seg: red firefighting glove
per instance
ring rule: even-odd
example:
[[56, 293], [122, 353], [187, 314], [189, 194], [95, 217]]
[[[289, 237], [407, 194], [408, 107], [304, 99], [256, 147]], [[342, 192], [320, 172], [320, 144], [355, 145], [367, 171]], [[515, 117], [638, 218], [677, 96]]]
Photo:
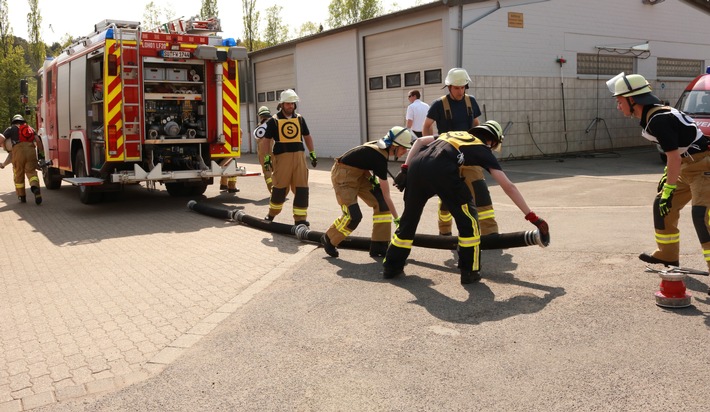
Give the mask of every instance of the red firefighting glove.
[[526, 215], [524, 218], [533, 224], [537, 227], [540, 233], [542, 241], [545, 245], [548, 245], [550, 240], [549, 227], [546, 221], [539, 217], [532, 211]]
[[263, 165], [265, 170], [267, 171], [271, 171], [273, 166], [272, 163], [271, 155], [268, 154], [264, 156], [264, 160]]
[[677, 188], [677, 185], [673, 185], [666, 183], [664, 183], [658, 204], [659, 209], [659, 213], [661, 217], [665, 217], [670, 211], [672, 207], [672, 199], [674, 190]]
[[401, 192], [403, 192], [406, 186], [408, 165], [404, 164], [400, 167], [400, 171], [394, 178], [394, 186]]

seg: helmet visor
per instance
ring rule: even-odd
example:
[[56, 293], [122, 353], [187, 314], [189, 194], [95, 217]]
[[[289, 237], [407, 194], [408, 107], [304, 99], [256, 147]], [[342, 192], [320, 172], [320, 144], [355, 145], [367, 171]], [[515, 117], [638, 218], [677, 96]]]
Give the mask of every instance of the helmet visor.
[[624, 72], [623, 71], [606, 82], [606, 84], [610, 92], [614, 95], [616, 95], [616, 93], [615, 86], [618, 80], [622, 79], [626, 76]]

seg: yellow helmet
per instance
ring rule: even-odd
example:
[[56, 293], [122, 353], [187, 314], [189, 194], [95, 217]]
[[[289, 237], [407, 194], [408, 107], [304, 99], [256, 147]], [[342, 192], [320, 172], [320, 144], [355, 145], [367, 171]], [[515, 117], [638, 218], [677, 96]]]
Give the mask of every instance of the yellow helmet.
[[287, 89], [281, 92], [279, 103], [295, 103], [299, 101], [299, 98], [293, 89]]
[[406, 148], [410, 148], [412, 144], [412, 134], [407, 128], [396, 126], [391, 128], [387, 134], [381, 139], [377, 141], [377, 146], [381, 149], [386, 149], [392, 145], [396, 145], [401, 146]]
[[468, 86], [471, 80], [466, 70], [462, 68], [452, 68], [448, 73], [445, 79], [445, 86]]

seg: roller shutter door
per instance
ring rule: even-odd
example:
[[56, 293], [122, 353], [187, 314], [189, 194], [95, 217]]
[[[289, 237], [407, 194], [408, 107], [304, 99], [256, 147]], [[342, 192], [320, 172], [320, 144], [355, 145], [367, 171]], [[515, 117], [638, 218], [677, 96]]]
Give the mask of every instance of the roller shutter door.
[[294, 55], [289, 55], [261, 62], [255, 63], [255, 78], [257, 94], [257, 107], [262, 106], [266, 106], [270, 109], [272, 113], [275, 113], [281, 91], [290, 88], [296, 90], [295, 77]]
[[[368, 140], [373, 140], [382, 136], [392, 127], [397, 125], [406, 126], [405, 114], [409, 102], [406, 98], [410, 89], [418, 89], [422, 95], [422, 101], [429, 103], [447, 93], [442, 88], [446, 72], [443, 67], [443, 53], [442, 24], [440, 20], [368, 36], [364, 38], [368, 133]], [[425, 75], [436, 78], [438, 72], [441, 79], [431, 84], [425, 84]]]

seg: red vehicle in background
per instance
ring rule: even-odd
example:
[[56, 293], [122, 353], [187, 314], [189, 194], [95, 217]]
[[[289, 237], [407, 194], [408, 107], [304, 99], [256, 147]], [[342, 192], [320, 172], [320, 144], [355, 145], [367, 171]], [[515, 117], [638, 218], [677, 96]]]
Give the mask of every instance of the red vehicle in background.
[[684, 112], [693, 118], [705, 136], [710, 136], [710, 65], [706, 70], [705, 74], [700, 75], [690, 82], [686, 87], [675, 106], [679, 110]]

